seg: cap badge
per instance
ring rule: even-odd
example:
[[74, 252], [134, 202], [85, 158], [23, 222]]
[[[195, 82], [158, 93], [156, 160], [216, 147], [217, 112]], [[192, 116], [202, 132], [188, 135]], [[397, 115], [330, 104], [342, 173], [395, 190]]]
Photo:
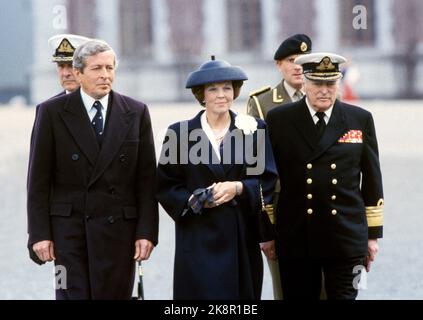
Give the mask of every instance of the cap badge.
[[56, 51], [58, 53], [72, 53], [76, 50], [75, 49], [69, 41], [65, 38], [64, 38], [59, 45], [59, 46]]
[[321, 61], [319, 65], [315, 68], [317, 69], [315, 70], [324, 71], [336, 70], [336, 68], [333, 64], [330, 58], [328, 57], [324, 57]]
[[304, 42], [302, 42], [300, 46], [300, 50], [303, 52], [306, 52], [308, 48], [307, 44]]

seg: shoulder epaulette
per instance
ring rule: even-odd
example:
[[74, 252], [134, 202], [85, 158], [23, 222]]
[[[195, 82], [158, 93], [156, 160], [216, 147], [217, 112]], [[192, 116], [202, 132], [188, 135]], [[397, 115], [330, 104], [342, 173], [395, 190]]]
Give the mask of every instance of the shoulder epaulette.
[[251, 97], [257, 95], [258, 95], [265, 92], [270, 90], [271, 88], [270, 86], [267, 86], [263, 87], [257, 90], [250, 92], [249, 96]]

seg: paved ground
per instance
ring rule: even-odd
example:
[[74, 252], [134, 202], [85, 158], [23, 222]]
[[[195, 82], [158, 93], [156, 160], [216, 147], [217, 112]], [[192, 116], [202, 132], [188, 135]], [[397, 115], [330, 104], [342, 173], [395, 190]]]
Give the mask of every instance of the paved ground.
[[[381, 251], [368, 278], [366, 290], [362, 290], [359, 297], [363, 299], [423, 299], [423, 261], [421, 245], [423, 238], [423, 205], [419, 197], [423, 192], [423, 153], [421, 127], [423, 116], [423, 106], [418, 102], [401, 102], [366, 101], [362, 103], [373, 113], [378, 133], [385, 190], [385, 237], [380, 243]], [[0, 219], [0, 299], [53, 299], [53, 269], [51, 264], [39, 267], [29, 260], [26, 249], [26, 198], [25, 191], [29, 138], [33, 120], [33, 108], [13, 106], [14, 107], [0, 107]], [[153, 253], [150, 261], [144, 263], [145, 275], [144, 280], [146, 299], [171, 299], [174, 244], [174, 228], [172, 222], [162, 210], [160, 216], [160, 243]], [[161, 140], [158, 136], [170, 123], [193, 116], [199, 107], [189, 104], [155, 105], [150, 109], [157, 141]], [[263, 299], [271, 299], [272, 295], [269, 275], [266, 267], [263, 292]], [[244, 111], [239, 104], [237, 109]]]

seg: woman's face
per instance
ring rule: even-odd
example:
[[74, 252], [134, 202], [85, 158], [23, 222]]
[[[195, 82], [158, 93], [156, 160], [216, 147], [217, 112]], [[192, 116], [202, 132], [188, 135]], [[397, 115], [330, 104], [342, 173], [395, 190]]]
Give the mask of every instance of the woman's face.
[[205, 106], [208, 111], [216, 114], [220, 114], [228, 112], [232, 104], [234, 97], [234, 92], [232, 82], [228, 81], [229, 82], [222, 82], [218, 83], [206, 84], [204, 90], [204, 94]]

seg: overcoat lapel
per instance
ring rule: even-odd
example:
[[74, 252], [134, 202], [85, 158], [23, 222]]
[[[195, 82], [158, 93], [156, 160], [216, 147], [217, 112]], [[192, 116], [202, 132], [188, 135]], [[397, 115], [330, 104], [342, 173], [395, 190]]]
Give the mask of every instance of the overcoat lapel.
[[294, 117], [293, 122], [296, 128], [301, 134], [304, 139], [314, 151], [316, 147], [317, 142], [317, 130], [311, 116], [304, 98], [299, 102], [298, 109]]
[[[213, 174], [218, 180], [223, 181], [225, 180], [225, 173], [221, 164], [218, 162], [217, 157], [214, 153], [214, 150], [206, 134], [204, 133], [202, 137], [203, 139], [207, 139], [208, 143], [208, 148], [210, 156], [208, 157], [208, 161], [206, 164], [207, 166]], [[204, 111], [203, 111], [199, 113], [198, 112], [197, 116], [192, 119], [188, 121], [188, 134], [190, 134], [192, 130], [198, 129], [202, 129], [201, 124], [201, 116]]]
[[[235, 139], [235, 140], [226, 139], [223, 141], [224, 145], [224, 154], [226, 148], [230, 148], [230, 160], [227, 164], [228, 160], [224, 161], [226, 157], [223, 157], [222, 161], [222, 165], [226, 176], [228, 176], [229, 172], [233, 169], [236, 163], [237, 154], [236, 149], [240, 146], [235, 145], [241, 143], [241, 150], [244, 151], [244, 150], [246, 146], [244, 142], [244, 138], [241, 142]], [[233, 130], [238, 130], [235, 125], [235, 119], [236, 115], [234, 112], [230, 111], [231, 121], [229, 129], [228, 134], [233, 134]], [[241, 163], [245, 163], [245, 152], [243, 152], [242, 159], [244, 161]], [[238, 133], [237, 131], [236, 136], [238, 139]], [[242, 133], [242, 137], [244, 137], [243, 135]]]
[[322, 137], [310, 157], [308, 161], [312, 161], [317, 158], [321, 155], [341, 137], [347, 130], [347, 124], [343, 110], [340, 102], [336, 99], [330, 119], [324, 132]]
[[101, 175], [115, 157], [121, 146], [129, 130], [134, 119], [133, 115], [134, 111], [130, 109], [122, 97], [122, 96], [111, 91], [111, 102], [109, 105], [110, 109], [110, 113], [107, 120], [106, 131], [100, 152], [92, 175], [90, 179], [89, 185], [92, 185]]
[[96, 164], [98, 155], [100, 150], [96, 138], [95, 134], [91, 126], [89, 117], [84, 107], [80, 93], [80, 89], [73, 93], [68, 94], [68, 98], [64, 107], [59, 113], [67, 128], [69, 130], [75, 141], [89, 161], [93, 166]]

